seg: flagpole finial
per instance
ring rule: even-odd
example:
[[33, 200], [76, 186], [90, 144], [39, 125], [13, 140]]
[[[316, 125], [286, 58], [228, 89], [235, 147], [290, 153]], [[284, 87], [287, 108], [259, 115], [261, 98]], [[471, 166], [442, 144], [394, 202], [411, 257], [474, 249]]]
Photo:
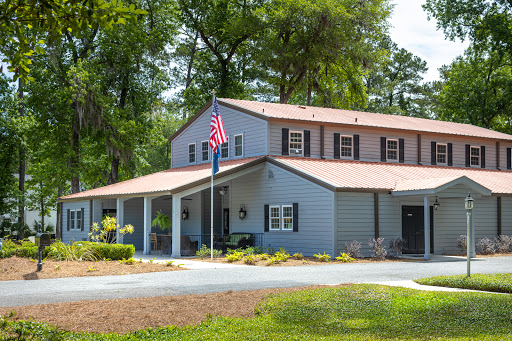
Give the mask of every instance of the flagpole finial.
[[217, 92], [215, 89], [212, 89], [211, 92], [214, 96]]

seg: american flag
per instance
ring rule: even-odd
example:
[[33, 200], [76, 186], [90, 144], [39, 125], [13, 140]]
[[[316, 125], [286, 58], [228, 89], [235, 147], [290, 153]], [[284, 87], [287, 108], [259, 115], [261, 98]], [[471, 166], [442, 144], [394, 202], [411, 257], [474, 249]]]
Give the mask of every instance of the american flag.
[[217, 96], [213, 96], [213, 109], [211, 117], [211, 127], [209, 143], [210, 147], [215, 153], [217, 145], [227, 142], [227, 137], [225, 132], [223, 123], [222, 118], [220, 114], [219, 107], [216, 97]]

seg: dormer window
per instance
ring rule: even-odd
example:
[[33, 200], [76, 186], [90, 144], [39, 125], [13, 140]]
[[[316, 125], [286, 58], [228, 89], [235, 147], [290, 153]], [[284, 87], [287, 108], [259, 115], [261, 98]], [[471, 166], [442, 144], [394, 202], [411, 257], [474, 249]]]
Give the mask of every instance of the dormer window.
[[480, 147], [477, 147], [471, 146], [470, 159], [470, 165], [473, 166], [480, 166]]
[[387, 161], [398, 161], [398, 140], [392, 139], [387, 139], [386, 144], [386, 149]]
[[290, 134], [289, 155], [303, 155], [303, 132], [301, 131], [290, 131]]

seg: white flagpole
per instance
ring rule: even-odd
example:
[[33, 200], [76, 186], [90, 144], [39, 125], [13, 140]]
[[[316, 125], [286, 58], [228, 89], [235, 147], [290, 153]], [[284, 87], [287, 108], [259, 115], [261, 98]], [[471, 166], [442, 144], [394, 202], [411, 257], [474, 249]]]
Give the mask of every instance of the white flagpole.
[[[211, 262], [213, 262], [213, 253], [214, 245], [213, 246], [214, 239], [214, 235], [213, 237], [214, 232], [213, 211], [213, 181], [214, 169], [213, 164], [214, 158], [213, 154], [213, 150], [212, 148], [211, 155], [211, 171], [212, 169], [211, 176], [211, 200], [210, 205], [211, 203]], [[215, 93], [217, 92], [214, 90], [212, 90], [212, 109], [213, 111], [213, 107], [214, 103], [213, 104]]]

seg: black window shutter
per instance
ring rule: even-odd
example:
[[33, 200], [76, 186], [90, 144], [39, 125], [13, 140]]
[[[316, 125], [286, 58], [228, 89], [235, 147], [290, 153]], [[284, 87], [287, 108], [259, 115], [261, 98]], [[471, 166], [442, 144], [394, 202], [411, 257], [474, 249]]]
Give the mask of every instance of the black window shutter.
[[358, 134], [354, 134], [353, 136], [353, 140], [354, 156], [354, 160], [359, 160], [359, 136]]
[[81, 208], [81, 227], [80, 225], [81, 231], [84, 231], [84, 210], [85, 212], [84, 208]]
[[480, 151], [481, 157], [481, 168], [485, 168], [486, 167], [485, 162], [485, 146], [481, 146], [481, 153]]
[[282, 155], [289, 155], [289, 129], [287, 128], [282, 128]]
[[452, 143], [448, 143], [447, 147], [448, 159], [448, 166], [453, 166], [453, 158]]
[[431, 141], [431, 163], [432, 165], [436, 165], [437, 163], [437, 145], [436, 141]]
[[512, 148], [507, 148], [507, 169], [512, 169]]
[[298, 203], [293, 203], [293, 232], [298, 232]]
[[466, 144], [465, 147], [465, 165], [466, 167], [470, 167], [470, 148], [471, 150], [470, 144]]
[[340, 134], [338, 133], [334, 133], [334, 158], [336, 159], [340, 159]]
[[400, 163], [404, 163], [404, 140], [405, 139], [401, 138], [399, 140], [399, 161]]
[[306, 157], [310, 157], [310, 130], [304, 130], [304, 156]]
[[381, 161], [384, 162], [387, 160], [386, 151], [386, 137], [381, 137]]
[[67, 209], [67, 231], [71, 230], [70, 229], [70, 209]]
[[264, 205], [264, 232], [269, 232], [269, 205]]

